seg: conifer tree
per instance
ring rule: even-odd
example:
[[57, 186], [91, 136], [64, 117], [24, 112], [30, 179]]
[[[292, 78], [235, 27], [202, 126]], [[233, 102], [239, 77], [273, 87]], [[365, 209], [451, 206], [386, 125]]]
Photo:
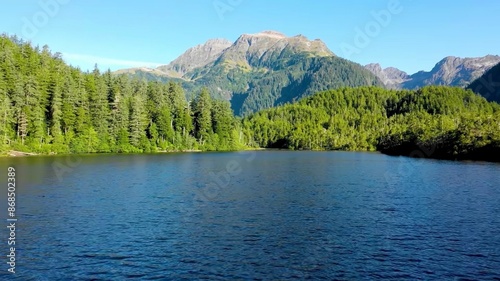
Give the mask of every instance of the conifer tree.
[[206, 88], [201, 91], [199, 95], [196, 99], [193, 105], [194, 127], [195, 136], [202, 144], [206, 140], [210, 138], [210, 136], [213, 132], [212, 125], [212, 101], [209, 93]]

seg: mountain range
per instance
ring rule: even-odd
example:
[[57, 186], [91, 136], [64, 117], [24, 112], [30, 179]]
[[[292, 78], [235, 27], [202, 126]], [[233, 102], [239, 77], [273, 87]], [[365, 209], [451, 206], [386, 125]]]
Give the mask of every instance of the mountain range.
[[411, 75], [394, 67], [383, 68], [375, 63], [364, 66], [337, 56], [319, 39], [311, 40], [302, 35], [289, 37], [277, 31], [265, 31], [255, 34], [243, 34], [234, 42], [224, 39], [212, 39], [202, 44], [189, 49], [171, 63], [155, 68], [135, 68], [119, 70], [114, 74], [124, 74], [150, 80], [179, 82], [188, 93], [188, 99], [203, 88], [207, 88], [214, 97], [230, 100], [233, 111], [238, 115], [244, 115], [264, 109], [291, 102], [319, 91], [343, 87], [378, 86], [394, 89], [414, 89], [429, 85], [445, 85], [465, 87], [500, 62], [500, 56], [489, 55], [481, 58], [469, 58], [447, 57], [442, 60], [429, 72], [421, 71]]
[[290, 37], [275, 31], [265, 31], [254, 34], [243, 34], [236, 41], [232, 43], [224, 39], [214, 39], [190, 49], [169, 64], [154, 69], [144, 68], [136, 68], [117, 71], [116, 74], [126, 74], [153, 80], [167, 81], [172, 80], [180, 82], [187, 91], [195, 92], [205, 86], [214, 96], [230, 100], [235, 114], [243, 115], [290, 102], [323, 90], [342, 87], [352, 87], [368, 85], [383, 86], [382, 82], [376, 76], [359, 64], [344, 59], [337, 56], [319, 39], [311, 40], [302, 35]]
[[500, 103], [500, 63], [493, 67], [480, 77], [468, 86], [468, 90], [469, 89], [491, 101], [496, 101], [494, 102]]
[[462, 58], [450, 56], [445, 58], [437, 63], [431, 71], [420, 71], [411, 75], [394, 67], [390, 67], [383, 69], [379, 64], [375, 63], [364, 66], [382, 80], [386, 87], [400, 89], [414, 89], [423, 87], [429, 85], [442, 85], [464, 87], [468, 86], [472, 82], [494, 66], [500, 63], [500, 56], [488, 55], [487, 56], [474, 58]]

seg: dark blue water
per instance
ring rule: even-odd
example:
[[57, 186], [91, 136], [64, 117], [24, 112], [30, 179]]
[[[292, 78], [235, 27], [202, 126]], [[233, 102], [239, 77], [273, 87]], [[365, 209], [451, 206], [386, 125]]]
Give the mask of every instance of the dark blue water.
[[[37, 157], [0, 159], [2, 170], [9, 164], [17, 169], [17, 201], [18, 205], [16, 278], [20, 280], [123, 280], [127, 278], [142, 280], [321, 280], [500, 280], [500, 164], [409, 159], [370, 153], [261, 151], [263, 152], [142, 155], [105, 155], [74, 157]], [[2, 226], [0, 251], [2, 255], [1, 280], [15, 280], [7, 273], [7, 231]], [[6, 225], [6, 192], [1, 192], [0, 212]]]

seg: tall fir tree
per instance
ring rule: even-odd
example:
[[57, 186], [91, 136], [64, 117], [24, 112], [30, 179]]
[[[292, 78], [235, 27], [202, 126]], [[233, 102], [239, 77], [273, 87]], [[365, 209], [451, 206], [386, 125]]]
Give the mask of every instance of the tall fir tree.
[[194, 128], [195, 136], [200, 142], [202, 144], [207, 140], [208, 140], [213, 132], [212, 123], [212, 100], [208, 91], [205, 87], [196, 99], [193, 105], [194, 123]]

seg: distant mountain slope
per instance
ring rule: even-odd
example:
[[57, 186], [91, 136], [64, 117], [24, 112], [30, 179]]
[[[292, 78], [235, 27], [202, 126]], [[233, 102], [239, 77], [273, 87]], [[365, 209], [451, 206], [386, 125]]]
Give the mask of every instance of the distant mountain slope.
[[301, 35], [290, 37], [275, 31], [264, 31], [256, 34], [243, 34], [232, 44], [223, 39], [210, 40], [204, 44], [191, 48], [178, 58], [169, 64], [155, 69], [146, 68], [121, 70], [117, 73], [127, 73], [132, 76], [141, 77], [151, 80], [168, 81], [172, 79], [182, 79], [184, 87], [191, 91], [199, 91], [202, 87], [206, 87], [217, 97], [231, 100], [232, 107], [236, 114], [243, 115], [280, 104], [287, 103], [320, 90], [324, 90], [346, 86], [384, 85], [379, 79], [360, 65], [344, 59], [339, 58], [319, 39], [311, 40]]
[[361, 66], [344, 59], [336, 57], [331, 57], [309, 58], [299, 57], [282, 70], [274, 71], [267, 74], [261, 74], [250, 81], [248, 90], [242, 93], [234, 93], [232, 101], [233, 110], [239, 115], [243, 115], [263, 109], [272, 107], [294, 101], [319, 91], [344, 87], [354, 87], [364, 85], [383, 86], [382, 82], [366, 70]]
[[245, 34], [240, 36], [233, 45], [223, 52], [218, 61], [225, 61], [229, 66], [233, 65], [246, 65], [252, 67], [256, 67], [275, 68], [275, 61], [290, 58], [296, 54], [303, 53], [315, 57], [335, 56], [321, 40], [309, 41], [306, 37], [299, 35], [292, 37], [286, 37], [284, 34], [272, 31], [265, 31], [257, 34]]
[[470, 89], [476, 93], [484, 97], [490, 101], [494, 101], [500, 103], [500, 63], [499, 63], [488, 71], [483, 75], [468, 86], [468, 89]]
[[371, 64], [364, 66], [382, 80], [387, 87], [392, 88], [414, 89], [423, 87], [429, 85], [443, 85], [464, 87], [482, 75], [492, 67], [500, 62], [500, 56], [488, 55], [484, 57], [470, 58], [446, 57], [435, 65], [435, 66], [430, 72], [422, 71], [410, 75], [395, 68], [389, 68], [383, 69], [377, 64]]
[[189, 74], [191, 79], [226, 98], [231, 99], [232, 107], [236, 114], [243, 115], [266, 108], [293, 101], [321, 90], [346, 86], [377, 85], [383, 85], [377, 78], [359, 65], [337, 57], [331, 52], [321, 40], [310, 41], [305, 37], [300, 35], [292, 37], [288, 37], [278, 32], [267, 31], [256, 34], [245, 34], [239, 37], [230, 47], [223, 51], [220, 57], [213, 63], [198, 69]]
[[367, 69], [377, 76], [387, 87], [392, 89], [399, 88], [401, 84], [411, 79], [411, 77], [405, 72], [393, 67], [389, 67], [384, 69], [381, 68], [380, 64], [376, 63], [372, 63], [365, 66], [366, 70]]
[[232, 45], [232, 43], [225, 39], [211, 39], [205, 43], [194, 47], [189, 49], [183, 54], [169, 64], [167, 65], [158, 67], [158, 70], [171, 75], [175, 72], [174, 76], [183, 77], [185, 74], [190, 72], [199, 67], [202, 67], [216, 60], [221, 54], [225, 49]]

